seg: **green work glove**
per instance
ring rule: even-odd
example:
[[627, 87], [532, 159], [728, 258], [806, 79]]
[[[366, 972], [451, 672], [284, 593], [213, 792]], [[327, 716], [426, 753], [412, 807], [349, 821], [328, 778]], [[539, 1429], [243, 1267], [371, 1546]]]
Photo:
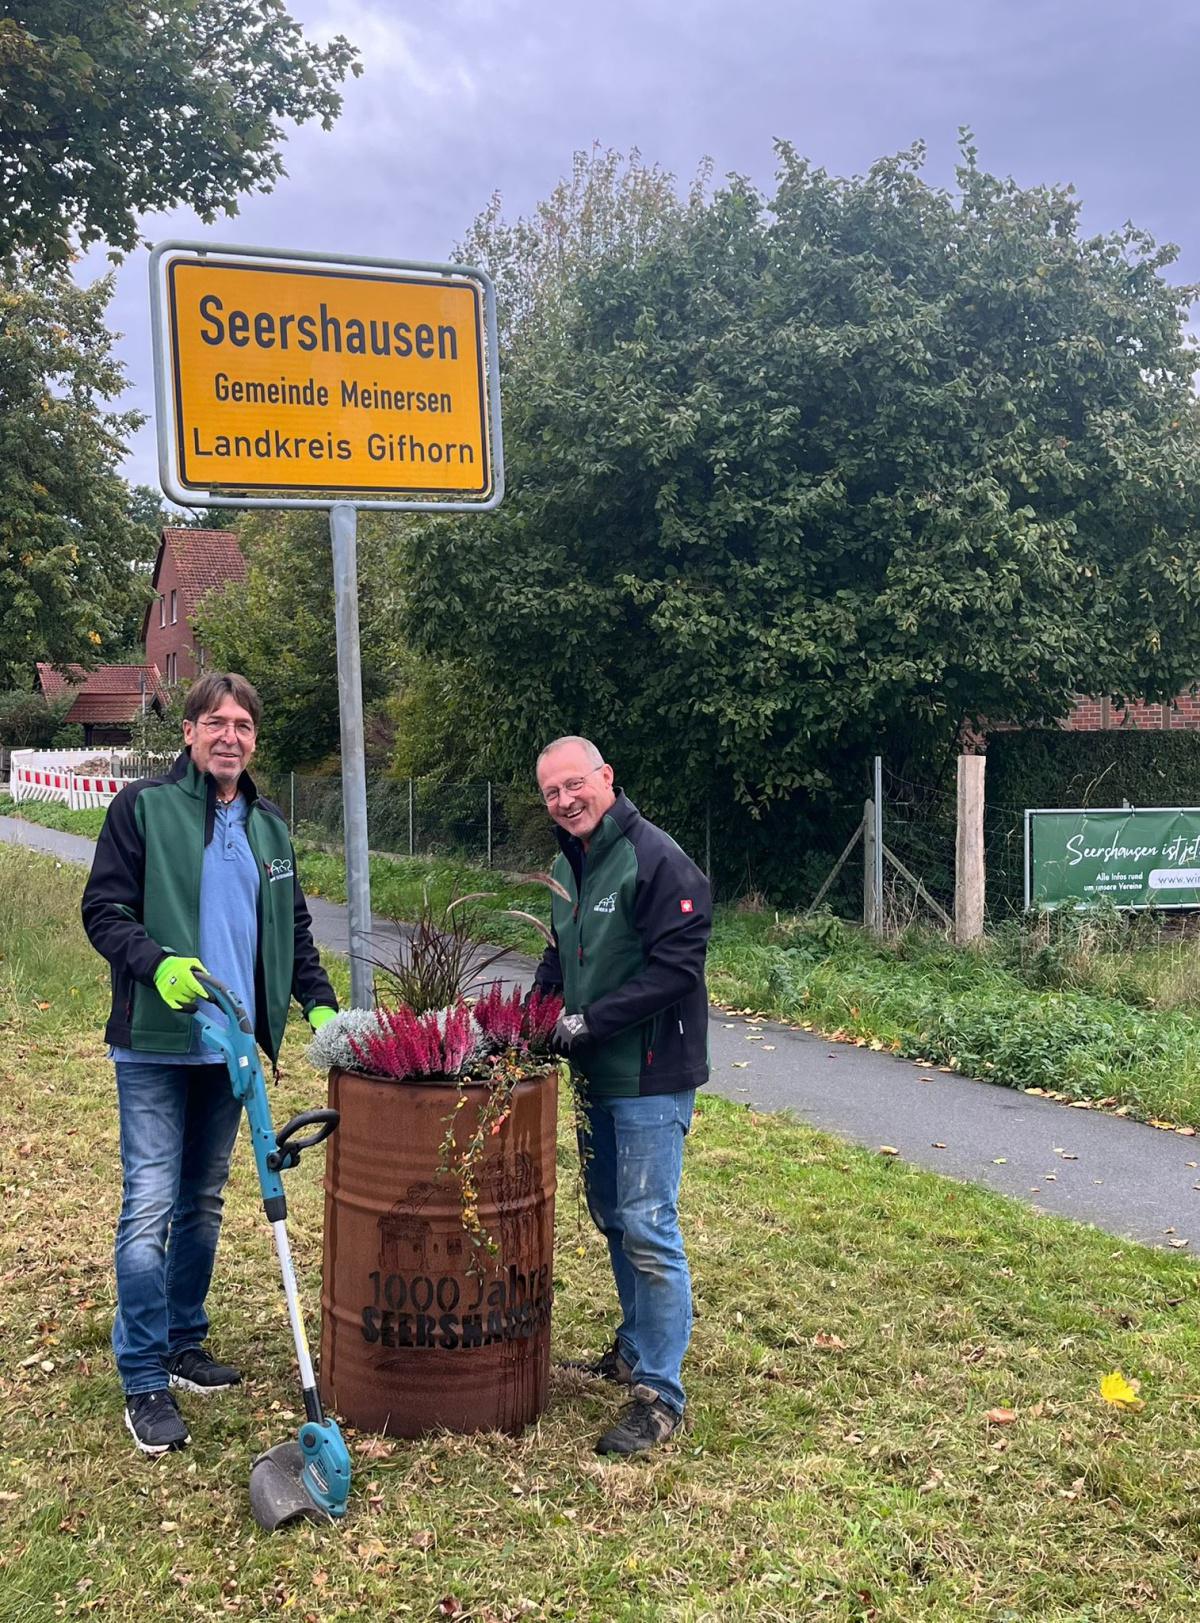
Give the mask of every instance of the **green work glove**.
[[322, 1027], [335, 1017], [337, 1011], [327, 1006], [315, 1006], [308, 1012], [307, 1019], [314, 1033], [318, 1032]]
[[183, 1011], [208, 996], [206, 991], [195, 978], [194, 971], [207, 972], [201, 960], [194, 957], [168, 956], [159, 964], [154, 972], [154, 982], [159, 994], [168, 1007], [175, 1011]]

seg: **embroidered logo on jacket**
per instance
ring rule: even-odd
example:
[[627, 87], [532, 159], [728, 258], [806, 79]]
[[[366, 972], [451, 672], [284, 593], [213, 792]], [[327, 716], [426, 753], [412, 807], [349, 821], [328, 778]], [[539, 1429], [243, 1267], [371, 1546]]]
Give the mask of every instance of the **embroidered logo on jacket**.
[[595, 906], [593, 911], [599, 913], [614, 913], [616, 909], [616, 893], [614, 892], [599, 901]]
[[270, 884], [280, 880], [293, 878], [293, 865], [290, 859], [275, 859], [265, 866]]
[[690, 914], [694, 912], [694, 904], [692, 899], [685, 898], [680, 900], [680, 907], [681, 913]]

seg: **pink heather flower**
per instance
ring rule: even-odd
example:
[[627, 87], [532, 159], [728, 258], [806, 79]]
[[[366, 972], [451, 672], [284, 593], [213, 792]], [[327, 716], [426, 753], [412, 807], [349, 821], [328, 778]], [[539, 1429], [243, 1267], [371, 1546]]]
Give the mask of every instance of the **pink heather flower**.
[[510, 996], [505, 998], [501, 982], [497, 981], [488, 987], [475, 1003], [473, 1012], [475, 1021], [492, 1046], [499, 1049], [526, 1048], [522, 1032], [524, 1012], [520, 988], [515, 986]]
[[540, 1052], [545, 1050], [563, 1006], [563, 999], [555, 993], [544, 994], [535, 988], [530, 995], [524, 1010], [525, 1020], [524, 1029], [530, 1049]]

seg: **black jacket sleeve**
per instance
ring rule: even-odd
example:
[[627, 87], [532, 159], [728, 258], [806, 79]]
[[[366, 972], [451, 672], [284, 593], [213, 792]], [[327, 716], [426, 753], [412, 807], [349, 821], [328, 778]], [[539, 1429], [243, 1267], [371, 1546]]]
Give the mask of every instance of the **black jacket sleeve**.
[[690, 860], [672, 844], [655, 853], [646, 871], [640, 871], [634, 901], [634, 925], [642, 941], [646, 964], [639, 973], [583, 1009], [590, 1038], [599, 1042], [663, 1011], [704, 987], [706, 950], [712, 922], [711, 890], [707, 880]]
[[[337, 1009], [338, 1003], [329, 979], [321, 964], [318, 952], [311, 933], [311, 919], [298, 877], [293, 881], [294, 944], [292, 994], [306, 1016], [313, 1007], [319, 1006]], [[297, 871], [293, 852], [293, 874]]]
[[541, 993], [561, 993], [563, 989], [563, 980], [557, 935], [555, 930], [553, 942], [547, 944], [534, 976], [534, 987]]
[[83, 893], [82, 920], [89, 941], [119, 975], [128, 976], [147, 985], [152, 984], [154, 970], [169, 953], [148, 935], [142, 923], [144, 892], [144, 843], [135, 818], [137, 786], [130, 786], [122, 790], [111, 803], [98, 838], [91, 871]]

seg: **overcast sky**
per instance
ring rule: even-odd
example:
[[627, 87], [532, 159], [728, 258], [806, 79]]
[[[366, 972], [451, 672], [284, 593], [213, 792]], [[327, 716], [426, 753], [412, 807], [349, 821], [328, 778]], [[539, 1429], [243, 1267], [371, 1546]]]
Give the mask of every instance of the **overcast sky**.
[[[244, 199], [237, 216], [206, 227], [187, 211], [147, 217], [143, 228], [151, 242], [168, 236], [415, 259], [444, 259], [495, 189], [501, 190], [509, 217], [528, 212], [570, 168], [572, 152], [596, 142], [626, 151], [633, 146], [686, 181], [706, 155], [719, 175], [738, 171], [770, 187], [773, 139], [784, 136], [813, 161], [838, 174], [858, 173], [877, 157], [923, 139], [929, 148], [928, 178], [941, 185], [951, 180], [959, 125], [974, 128], [982, 166], [1025, 183], [1075, 183], [1089, 230], [1119, 228], [1127, 219], [1182, 248], [1173, 279], [1200, 281], [1200, 212], [1197, 208], [1196, 73], [1200, 10], [1193, 0], [661, 0], [291, 0], [290, 9], [314, 39], [344, 32], [361, 50], [365, 73], [346, 87], [344, 112], [332, 132], [292, 130], [284, 154], [288, 175], [270, 196]], [[145, 251], [122, 265], [110, 317], [132, 385], [122, 404], [153, 411]], [[158, 485], [152, 424], [137, 435], [125, 472], [134, 481]], [[105, 269], [104, 251], [94, 251], [83, 268]]]

